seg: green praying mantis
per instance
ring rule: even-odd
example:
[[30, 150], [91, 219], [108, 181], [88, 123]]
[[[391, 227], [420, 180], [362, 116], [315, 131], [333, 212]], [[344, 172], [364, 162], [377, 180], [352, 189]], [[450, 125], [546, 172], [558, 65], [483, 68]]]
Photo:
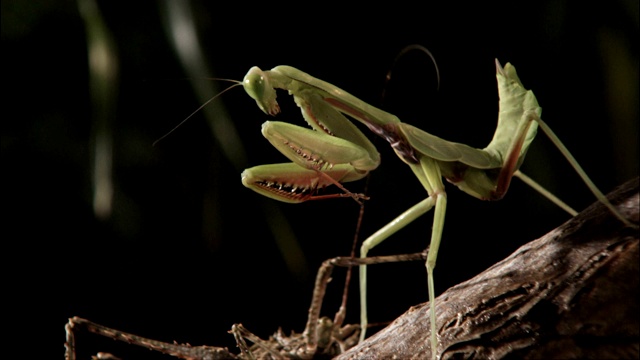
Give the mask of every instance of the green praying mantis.
[[[272, 116], [278, 114], [280, 109], [276, 99], [276, 89], [286, 90], [293, 98], [312, 130], [283, 122], [267, 121], [262, 125], [262, 133], [291, 163], [263, 165], [247, 169], [242, 174], [242, 184], [263, 195], [284, 202], [293, 203], [336, 197], [351, 197], [357, 201], [367, 199], [365, 195], [352, 193], [341, 184], [361, 179], [380, 165], [380, 155], [372, 143], [349, 119], [355, 119], [379, 136], [387, 140], [400, 159], [408, 165], [429, 195], [366, 239], [361, 246], [360, 255], [363, 259], [370, 250], [399, 230], [433, 208], [434, 216], [428, 256], [426, 262], [430, 308], [431, 350], [433, 360], [439, 357], [435, 308], [434, 271], [446, 213], [447, 199], [442, 177], [468, 194], [482, 200], [499, 200], [506, 194], [513, 176], [519, 177], [572, 215], [577, 215], [575, 211], [519, 171], [528, 149], [540, 127], [559, 149], [597, 198], [628, 226], [637, 227], [622, 215], [597, 188], [558, 138], [541, 118], [541, 109], [532, 91], [525, 89], [518, 77], [515, 67], [508, 62], [503, 68], [496, 58], [496, 73], [500, 103], [497, 128], [489, 145], [482, 149], [444, 140], [409, 124], [401, 122], [396, 116], [370, 105], [341, 89], [289, 66], [278, 66], [266, 72], [255, 66], [249, 70], [242, 83], [245, 90], [263, 112]], [[360, 265], [361, 340], [365, 339], [367, 324], [367, 265]], [[318, 190], [332, 185], [339, 187], [342, 193], [321, 195]]]

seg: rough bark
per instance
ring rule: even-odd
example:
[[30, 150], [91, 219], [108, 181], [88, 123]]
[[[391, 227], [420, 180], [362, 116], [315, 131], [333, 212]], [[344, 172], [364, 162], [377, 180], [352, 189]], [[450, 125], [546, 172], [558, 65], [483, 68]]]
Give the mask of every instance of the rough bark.
[[[510, 256], [473, 278], [449, 289], [436, 299], [437, 324], [439, 343], [437, 350], [442, 359], [461, 358], [590, 358], [594, 359], [619, 358], [638, 359], [640, 355], [639, 320], [639, 232], [637, 228], [626, 227], [600, 203], [595, 203], [577, 216], [541, 238], [524, 245]], [[428, 302], [411, 308], [387, 327], [362, 343], [341, 355], [336, 359], [427, 359], [431, 358]], [[637, 225], [639, 218], [638, 178], [619, 187], [608, 198], [628, 218]]]

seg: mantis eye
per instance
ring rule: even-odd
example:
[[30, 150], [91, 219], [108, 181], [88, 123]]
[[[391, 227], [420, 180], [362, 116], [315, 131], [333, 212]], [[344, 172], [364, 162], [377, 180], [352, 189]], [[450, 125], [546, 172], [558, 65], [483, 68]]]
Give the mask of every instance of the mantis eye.
[[249, 71], [245, 76], [243, 82], [243, 86], [248, 95], [256, 101], [259, 108], [264, 112], [272, 116], [278, 114], [280, 110], [276, 100], [276, 91], [271, 85], [269, 81], [268, 75], [259, 68], [254, 66]]

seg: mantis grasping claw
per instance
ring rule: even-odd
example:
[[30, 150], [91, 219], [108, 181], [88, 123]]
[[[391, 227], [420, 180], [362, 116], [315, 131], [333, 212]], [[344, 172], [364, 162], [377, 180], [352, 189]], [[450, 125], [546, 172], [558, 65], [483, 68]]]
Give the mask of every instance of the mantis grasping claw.
[[[364, 195], [349, 193], [340, 183], [359, 180], [380, 164], [379, 154], [371, 143], [345, 115], [359, 121], [376, 134], [388, 141], [400, 159], [408, 165], [427, 192], [428, 197], [410, 208], [365, 240], [361, 248], [361, 257], [366, 257], [368, 251], [411, 222], [431, 209], [435, 207], [429, 253], [426, 262], [431, 321], [431, 351], [433, 360], [438, 358], [439, 351], [437, 338], [433, 273], [443, 230], [447, 199], [442, 177], [463, 191], [481, 200], [499, 200], [504, 196], [514, 175], [519, 177], [573, 215], [575, 211], [539, 187], [534, 181], [523, 175], [518, 170], [539, 127], [549, 136], [599, 200], [607, 205], [618, 218], [629, 226], [637, 227], [618, 212], [597, 188], [551, 130], [541, 119], [541, 110], [532, 91], [526, 90], [520, 81], [513, 66], [507, 63], [504, 69], [496, 59], [496, 67], [500, 106], [497, 129], [491, 142], [482, 150], [462, 144], [446, 141], [399, 120], [396, 116], [374, 107], [336, 87], [289, 66], [278, 66], [267, 72], [253, 66], [243, 80], [244, 88], [265, 114], [274, 115], [279, 112], [275, 89], [287, 90], [301, 109], [303, 116], [315, 131], [280, 122], [266, 122], [262, 128], [263, 135], [281, 152], [294, 162], [287, 164], [264, 165], [245, 170], [242, 175], [243, 184], [263, 195], [285, 202], [300, 202], [313, 199], [348, 195], [359, 201]], [[360, 265], [361, 316], [361, 341], [365, 336], [367, 321], [366, 296], [366, 265]], [[317, 196], [317, 189], [334, 184], [338, 185], [345, 194]]]

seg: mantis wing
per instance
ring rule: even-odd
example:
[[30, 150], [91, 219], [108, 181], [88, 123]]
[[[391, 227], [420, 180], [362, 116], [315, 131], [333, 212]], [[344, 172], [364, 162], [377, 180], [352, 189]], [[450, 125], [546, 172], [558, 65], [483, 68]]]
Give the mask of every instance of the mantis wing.
[[409, 124], [403, 123], [399, 126], [408, 141], [413, 148], [422, 154], [439, 161], [450, 162], [457, 161], [479, 169], [484, 169], [499, 168], [503, 165], [499, 158], [495, 157], [485, 150], [473, 148], [467, 145], [448, 141], [440, 138]]

